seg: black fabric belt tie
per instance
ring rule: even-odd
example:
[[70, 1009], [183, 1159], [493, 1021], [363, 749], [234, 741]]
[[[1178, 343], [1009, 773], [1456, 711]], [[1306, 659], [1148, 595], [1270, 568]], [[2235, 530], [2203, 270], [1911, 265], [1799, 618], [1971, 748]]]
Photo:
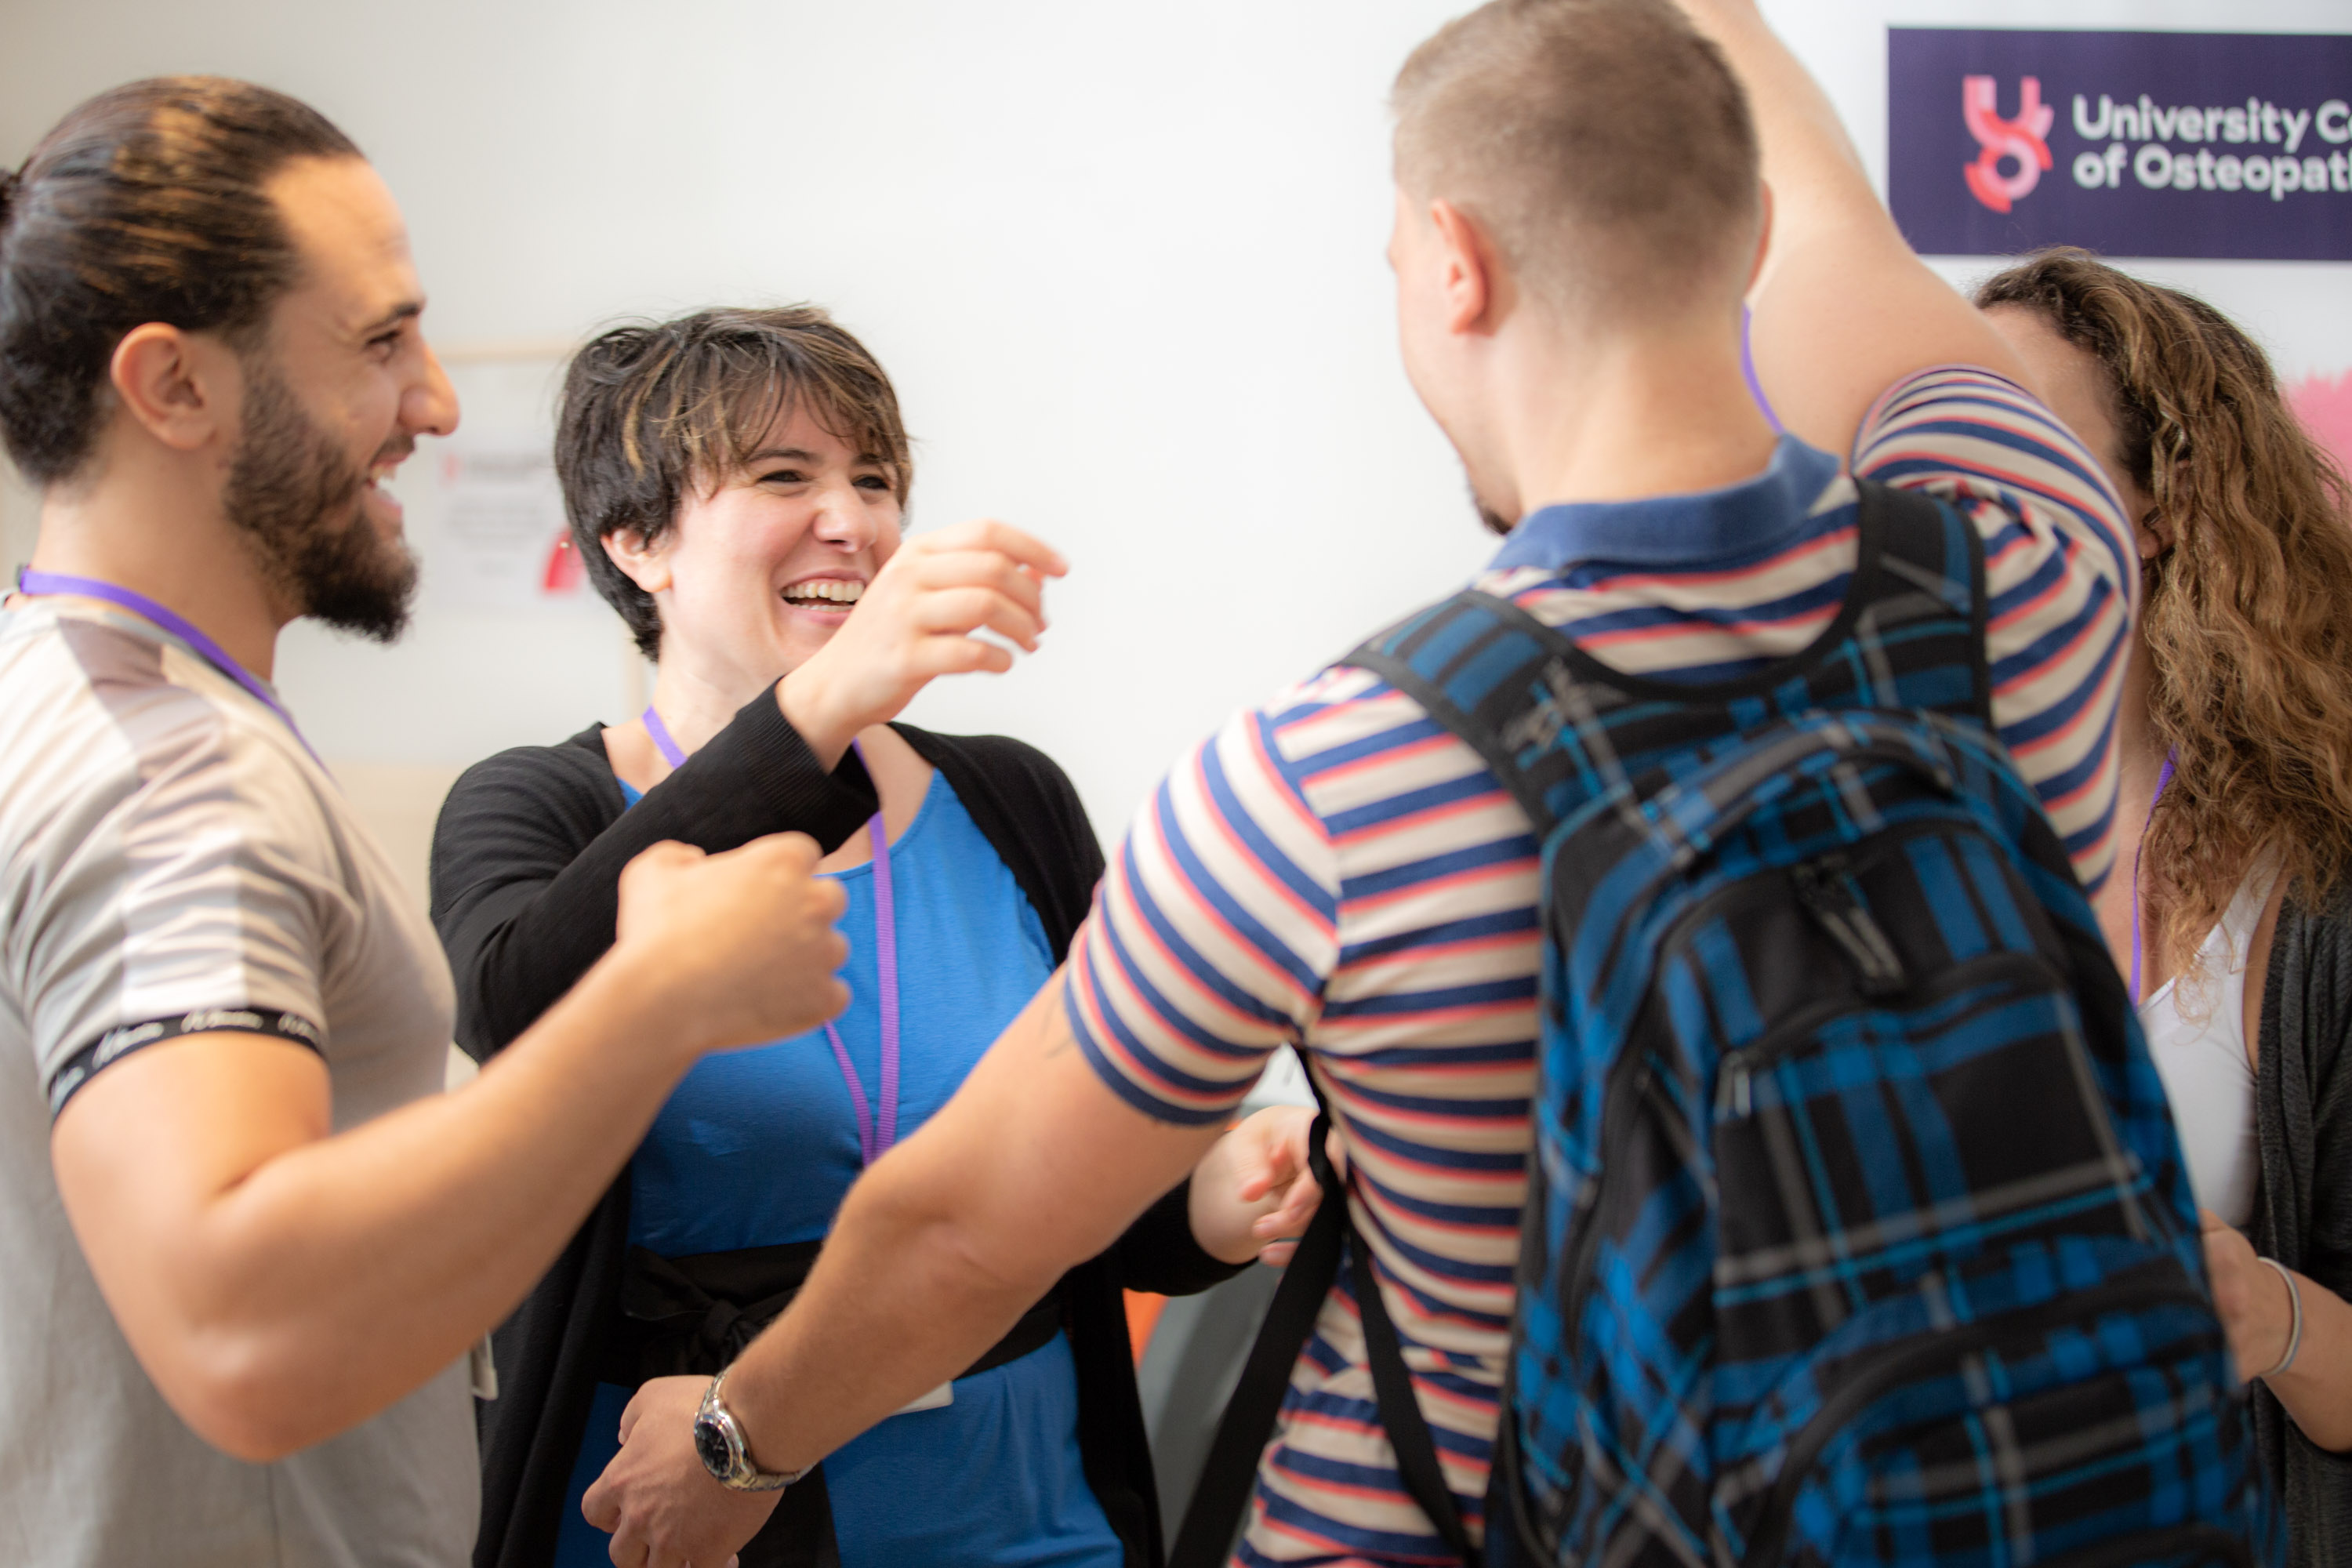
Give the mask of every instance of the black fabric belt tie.
[[[821, 1241], [665, 1258], [641, 1247], [630, 1247], [625, 1258], [619, 1302], [622, 1314], [604, 1360], [601, 1380], [633, 1388], [652, 1378], [675, 1375], [714, 1375], [727, 1366], [796, 1298], [822, 1247]], [[767, 1523], [740, 1554], [741, 1568], [841, 1568], [824, 1471], [822, 1466], [785, 1491]], [[1045, 1346], [1063, 1327], [1059, 1288], [1027, 1310], [1008, 1333], [959, 1376], [968, 1377], [1010, 1363]]]
[[[665, 1258], [639, 1246], [627, 1249], [619, 1300], [622, 1316], [604, 1379], [630, 1388], [656, 1377], [687, 1374], [712, 1376], [730, 1363], [796, 1298], [823, 1246], [817, 1241]], [[958, 1376], [968, 1378], [1043, 1349], [1063, 1327], [1058, 1289], [1030, 1308], [1006, 1335]]]

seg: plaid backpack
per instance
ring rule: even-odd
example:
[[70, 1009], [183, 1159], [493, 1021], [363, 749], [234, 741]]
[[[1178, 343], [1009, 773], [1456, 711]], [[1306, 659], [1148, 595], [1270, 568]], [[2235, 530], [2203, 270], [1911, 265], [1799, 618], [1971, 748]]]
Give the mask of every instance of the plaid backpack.
[[[2162, 1089], [2063, 843], [1990, 731], [1981, 542], [1969, 521], [1926, 497], [1862, 484], [1857, 572], [1840, 616], [1807, 651], [1743, 679], [1701, 686], [1615, 673], [1508, 602], [1467, 591], [1405, 620], [1343, 661], [1381, 675], [1480, 752], [1525, 808], [1542, 847], [1543, 958], [1534, 1133], [1506, 1395], [1486, 1509], [1487, 1560], [1613, 1567], [1895, 1563], [2001, 1568], [2274, 1561], [2281, 1553], [2206, 1283], [2193, 1205]], [[1460, 1559], [1478, 1563], [1412, 1395], [1395, 1334], [1326, 1167], [1326, 1203], [1279, 1292], [1171, 1561], [1185, 1568], [1223, 1549], [1306, 1330], [1344, 1254], [1402, 1479]]]

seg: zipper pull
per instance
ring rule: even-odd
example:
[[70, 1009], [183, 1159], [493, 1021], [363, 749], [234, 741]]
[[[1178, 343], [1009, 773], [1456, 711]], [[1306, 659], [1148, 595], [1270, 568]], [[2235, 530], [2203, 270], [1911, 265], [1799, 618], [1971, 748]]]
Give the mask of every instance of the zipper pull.
[[1823, 930], [1845, 952], [1857, 970], [1863, 996], [1875, 998], [1896, 994], [1907, 988], [1907, 977], [1890, 938], [1873, 917], [1848, 874], [1843, 857], [1832, 856], [1791, 868], [1791, 879], [1800, 901]]
[[1743, 1055], [1736, 1054], [1725, 1060], [1719, 1070], [1716, 1108], [1718, 1114], [1745, 1118], [1752, 1112], [1750, 1071]]

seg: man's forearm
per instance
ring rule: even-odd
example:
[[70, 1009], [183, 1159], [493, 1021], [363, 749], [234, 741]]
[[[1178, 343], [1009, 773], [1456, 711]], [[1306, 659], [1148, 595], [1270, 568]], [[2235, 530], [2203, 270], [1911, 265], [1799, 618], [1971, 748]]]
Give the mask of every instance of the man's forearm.
[[[170, 1300], [110, 1299], [160, 1386], [208, 1438], [247, 1458], [273, 1458], [351, 1426], [423, 1384], [503, 1317], [548, 1267], [639, 1140], [690, 1056], [675, 1048], [629, 1048], [675, 1023], [646, 1015], [625, 958], [602, 964], [472, 1084], [276, 1155], [194, 1206], [174, 1237], [183, 1256], [159, 1275], [119, 1271], [117, 1278], [158, 1280]], [[84, 1236], [104, 1284], [110, 1236]], [[199, 1069], [188, 1087], [201, 1095], [206, 1077]]]
[[1772, 196], [1771, 232], [1764, 270], [1752, 298], [1751, 343], [1759, 377], [1782, 423], [1813, 445], [1842, 456], [1849, 450], [1864, 416], [1887, 387], [1914, 372], [1941, 363], [1973, 363], [2018, 379], [2023, 373], [2012, 352], [1965, 300], [1917, 259], [1882, 205], [1827, 96], [1765, 22], [1752, 0], [1679, 0], [1696, 26], [1720, 46], [1747, 90], [1760, 143], [1763, 174]]
[[853, 1188], [801, 1299], [736, 1363], [727, 1385], [730, 1405], [742, 1415], [761, 1468], [773, 1471], [796, 1469], [815, 1461], [914, 1399], [961, 1373], [1051, 1288], [1066, 1264], [1050, 1251], [983, 1258], [975, 1250], [968, 1220], [947, 1197], [954, 1182], [918, 1135], [897, 1149]]
[[1765, 174], [1775, 196], [1775, 245], [1809, 243], [1828, 230], [1857, 217], [1888, 225], [1862, 161], [1827, 95], [1767, 24], [1754, 0], [1679, 0], [1696, 25], [1722, 48], [1746, 89], [1759, 142]]
[[790, 1310], [741, 1355], [729, 1374], [728, 1397], [762, 1469], [799, 1469], [969, 1366], [1072, 1266], [1100, 1252], [1199, 1161], [1222, 1132], [1220, 1126], [1179, 1127], [1149, 1120], [1112, 1095], [1078, 1052], [1061, 1006], [1058, 973], [986, 1055], [948, 1105], [853, 1186], [810, 1279]]

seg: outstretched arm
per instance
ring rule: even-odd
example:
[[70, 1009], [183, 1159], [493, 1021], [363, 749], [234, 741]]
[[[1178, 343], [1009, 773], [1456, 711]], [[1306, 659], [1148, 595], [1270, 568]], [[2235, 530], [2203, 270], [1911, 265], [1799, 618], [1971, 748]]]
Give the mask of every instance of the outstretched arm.
[[642, 1136], [656, 1109], [699, 1054], [811, 1027], [843, 1005], [837, 886], [814, 879], [814, 845], [781, 836], [715, 858], [673, 844], [646, 853], [621, 879], [619, 942], [565, 998], [474, 1082], [334, 1133], [327, 1069], [308, 1049], [259, 1034], [212, 1031], [144, 1047], [96, 1072], [62, 1109], [50, 1149], [60, 1198], [109, 1307], [155, 1385], [198, 1435], [242, 1459], [271, 1460], [364, 1420], [436, 1375], [507, 1313], [545, 1268]]
[[[1992, 721], [2013, 760], [2064, 837], [2077, 875], [2095, 891], [2114, 861], [2115, 721], [2139, 567], [2130, 529], [2096, 460], [2032, 392], [2026, 365], [1980, 313], [1914, 256], [1874, 191], [1827, 99], [1747, 0], [1679, 0], [1697, 26], [1722, 47], [1750, 96], [1774, 210], [1764, 268], [1751, 296], [1753, 352], [1765, 394], [1787, 426], [1810, 443], [1848, 459], [1855, 476], [1928, 493], [1972, 521], [1985, 547]], [[1919, 374], [1941, 366], [1975, 367], [1932, 377]]]
[[1971, 305], [1916, 258], [1880, 201], [1828, 98], [1761, 17], [1754, 0], [1680, 0], [1696, 25], [1723, 48], [1748, 91], [1761, 142], [1764, 177], [1772, 195], [1771, 231], [1764, 269], [1751, 299], [1751, 342], [1759, 379], [1773, 407], [1791, 431], [1826, 451], [1848, 454], [1865, 412], [1888, 388], [1913, 372], [1938, 364], [1973, 364], [2022, 382], [2024, 367]]
[[1066, 569], [1048, 546], [1001, 522], [961, 524], [908, 541], [888, 561], [853, 615], [824, 649], [744, 706], [728, 726], [616, 821], [581, 767], [550, 764], [531, 752], [505, 752], [469, 769], [444, 805], [433, 844], [433, 915], [459, 989], [458, 1045], [485, 1062], [545, 1012], [610, 946], [620, 869], [649, 844], [674, 839], [717, 854], [772, 832], [806, 832], [828, 854], [861, 827], [877, 804], [861, 773], [844, 779], [835, 772], [856, 732], [895, 717], [929, 679], [945, 673], [1006, 668], [1012, 656], [971, 633], [985, 627], [1034, 651], [1044, 628], [1043, 582]]
[[1223, 1133], [1221, 1125], [1179, 1126], [1152, 1120], [1117, 1098], [1079, 1052], [1064, 1013], [1058, 973], [982, 1059], [949, 1105], [853, 1188], [811, 1279], [793, 1307], [739, 1360], [728, 1389], [763, 1468], [795, 1468], [810, 1463], [972, 1363], [1070, 1268], [1104, 1249], [1150, 1205], [1187, 1173]]
[[[1099, 1252], [1208, 1152], [1223, 1125], [1180, 1126], [1150, 1119], [1112, 1093], [1078, 1049], [1062, 1007], [1063, 980], [1058, 973], [983, 1058], [946, 1108], [876, 1164], [851, 1190], [814, 1270], [794, 1303], [730, 1368], [725, 1393], [761, 1470], [803, 1468], [969, 1365], [1070, 1267]], [[614, 1561], [722, 1563], [759, 1529], [775, 1498], [736, 1498], [704, 1477], [691, 1449], [690, 1425], [703, 1380], [669, 1379], [646, 1385], [624, 1419], [624, 1450], [583, 1500], [589, 1521], [615, 1533]]]

